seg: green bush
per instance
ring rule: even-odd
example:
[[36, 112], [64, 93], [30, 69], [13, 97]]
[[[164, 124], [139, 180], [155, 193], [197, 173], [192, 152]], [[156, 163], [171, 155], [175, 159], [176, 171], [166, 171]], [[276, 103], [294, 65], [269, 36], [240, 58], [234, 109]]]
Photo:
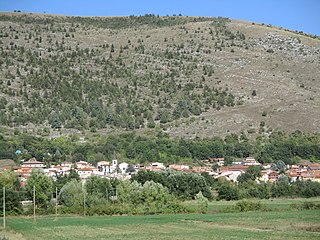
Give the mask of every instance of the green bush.
[[320, 202], [319, 204], [312, 202], [304, 201], [306, 202], [295, 204], [291, 204], [291, 208], [301, 210], [315, 210], [320, 209]]
[[225, 212], [240, 212], [257, 211], [267, 211], [267, 207], [259, 202], [254, 202], [246, 200], [244, 200], [236, 203], [235, 206], [229, 207], [225, 209]]

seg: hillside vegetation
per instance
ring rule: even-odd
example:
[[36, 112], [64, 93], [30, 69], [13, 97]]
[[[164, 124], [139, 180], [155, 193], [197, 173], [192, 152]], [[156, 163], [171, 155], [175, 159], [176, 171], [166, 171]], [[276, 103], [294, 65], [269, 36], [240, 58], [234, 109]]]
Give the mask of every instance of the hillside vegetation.
[[71, 134], [76, 131], [109, 133], [108, 132], [153, 128], [158, 124], [172, 136], [193, 138], [197, 136], [202, 137], [210, 137], [214, 135], [224, 135], [229, 132], [242, 132], [246, 134], [269, 133], [274, 129], [319, 132], [320, 44], [319, 38], [278, 28], [222, 18], [186, 17], [182, 16], [162, 17], [152, 15], [108, 18], [104, 17], [71, 17], [16, 13], [0, 13], [0, 121], [0, 125], [18, 134], [20, 130], [30, 134], [47, 135]]

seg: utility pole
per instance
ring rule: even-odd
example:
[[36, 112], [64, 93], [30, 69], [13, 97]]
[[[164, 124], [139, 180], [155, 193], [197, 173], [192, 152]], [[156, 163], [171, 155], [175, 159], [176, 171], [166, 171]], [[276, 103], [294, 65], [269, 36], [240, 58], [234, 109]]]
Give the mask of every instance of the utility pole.
[[55, 210], [55, 214], [57, 218], [57, 214], [58, 200], [58, 195], [57, 186], [56, 188], [56, 197]]
[[85, 208], [85, 203], [86, 199], [85, 198], [85, 192], [83, 188], [83, 215], [85, 216], [86, 215]]
[[36, 224], [36, 205], [35, 198], [36, 200], [35, 193], [35, 186], [33, 186], [33, 208], [34, 212], [33, 210], [34, 214], [33, 212], [34, 217], [33, 215], [34, 219], [33, 217], [33, 223]]
[[6, 226], [6, 211], [5, 206], [6, 208], [5, 203], [6, 205], [5, 198], [5, 186], [3, 186], [3, 227], [5, 230]]

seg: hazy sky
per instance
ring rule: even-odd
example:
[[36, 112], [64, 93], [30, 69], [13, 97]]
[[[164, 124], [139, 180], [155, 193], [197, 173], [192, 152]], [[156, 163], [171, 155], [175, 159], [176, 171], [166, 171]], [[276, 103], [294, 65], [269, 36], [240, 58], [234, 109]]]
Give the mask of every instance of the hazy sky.
[[14, 0], [0, 0], [0, 12], [18, 10], [25, 12], [34, 12], [56, 14], [84, 16], [118, 16], [141, 15], [148, 13], [163, 15], [168, 15], [179, 14], [191, 16], [220, 16], [269, 24], [313, 34], [320, 35], [320, 0], [111, 0]]

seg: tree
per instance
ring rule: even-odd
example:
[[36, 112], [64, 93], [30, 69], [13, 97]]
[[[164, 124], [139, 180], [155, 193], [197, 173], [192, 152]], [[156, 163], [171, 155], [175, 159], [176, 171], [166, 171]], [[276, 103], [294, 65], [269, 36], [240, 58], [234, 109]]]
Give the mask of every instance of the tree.
[[89, 195], [94, 195], [100, 198], [104, 198], [108, 200], [112, 191], [112, 187], [110, 181], [107, 179], [96, 176], [91, 176], [86, 180], [85, 187], [86, 190]]
[[291, 194], [291, 189], [289, 184], [289, 180], [287, 176], [285, 175], [280, 175], [277, 182], [276, 182], [272, 185], [271, 190], [272, 197], [277, 197], [290, 196]]
[[208, 210], [208, 204], [209, 202], [207, 198], [203, 196], [202, 192], [201, 191], [197, 194], [196, 194], [195, 198], [198, 209], [201, 213], [206, 213]]
[[58, 150], [60, 149], [56, 149], [54, 156], [54, 160], [57, 162], [60, 162], [62, 157], [62, 155], [60, 151]]
[[3, 195], [2, 187], [6, 187], [6, 210], [9, 212], [19, 213], [22, 210], [20, 201], [22, 200], [22, 195], [20, 191], [21, 191], [20, 182], [16, 173], [12, 171], [5, 171], [0, 173], [0, 198], [2, 201]]
[[77, 209], [78, 208], [82, 206], [83, 206], [84, 198], [86, 194], [86, 192], [82, 185], [82, 183], [77, 181], [77, 180], [74, 179], [64, 185], [60, 191], [59, 196], [60, 202], [64, 205], [68, 207], [73, 207]]
[[253, 90], [252, 92], [252, 96], [256, 96], [257, 94], [256, 90]]
[[140, 171], [133, 176], [132, 180], [135, 180], [143, 184], [148, 181], [153, 181], [159, 183], [168, 188], [171, 194], [173, 194], [179, 198], [184, 199], [194, 199], [195, 195], [201, 191], [204, 196], [209, 199], [212, 199], [212, 195], [209, 187], [206, 181], [205, 177], [195, 174], [187, 174], [182, 172], [172, 171], [168, 171], [154, 172]]
[[170, 121], [170, 114], [168, 110], [166, 109], [161, 109], [160, 111], [159, 109], [158, 116], [159, 120], [160, 118], [160, 123], [166, 123]]
[[111, 46], [110, 52], [113, 53], [115, 50], [114, 45], [112, 43]]
[[51, 195], [53, 191], [53, 185], [52, 180], [47, 177], [42, 170], [38, 169], [34, 169], [31, 174], [31, 175], [28, 179], [26, 185], [26, 190], [28, 194], [30, 199], [32, 199], [33, 193], [33, 187], [35, 187], [36, 196], [36, 202], [37, 206], [42, 207], [47, 207], [49, 203]]
[[144, 208], [146, 213], [152, 213], [161, 212], [161, 210], [165, 208], [171, 202], [172, 198], [167, 188], [162, 185], [163, 184], [152, 182], [154, 181], [148, 181], [143, 184], [142, 191], [142, 196]]
[[50, 120], [51, 127], [54, 128], [58, 129], [62, 127], [61, 126], [62, 124], [58, 114], [56, 113], [54, 113]]
[[239, 200], [240, 198], [239, 191], [237, 187], [228, 182], [226, 182], [218, 188], [218, 199], [224, 199], [228, 201], [233, 200]]
[[127, 173], [132, 173], [136, 172], [136, 170], [134, 166], [135, 165], [129, 164], [128, 166]]
[[15, 172], [11, 171], [5, 171], [0, 173], [0, 185], [6, 187], [8, 189], [19, 189], [20, 187], [20, 182], [18, 176]]
[[56, 181], [54, 182], [54, 186], [58, 188], [59, 192], [64, 185], [73, 180], [80, 181], [80, 177], [76, 170], [73, 168], [71, 168], [69, 173], [68, 175], [64, 174], [56, 174]]
[[147, 126], [149, 128], [155, 128], [156, 125], [153, 119], [151, 117], [148, 121]]
[[286, 168], [286, 166], [284, 162], [280, 160], [276, 163], [277, 168], [280, 173], [284, 173]]
[[237, 180], [238, 180], [239, 183], [243, 183], [251, 180], [252, 181], [256, 180], [258, 177], [262, 177], [261, 176], [260, 168], [257, 166], [250, 166], [245, 173], [243, 173], [239, 176]]

